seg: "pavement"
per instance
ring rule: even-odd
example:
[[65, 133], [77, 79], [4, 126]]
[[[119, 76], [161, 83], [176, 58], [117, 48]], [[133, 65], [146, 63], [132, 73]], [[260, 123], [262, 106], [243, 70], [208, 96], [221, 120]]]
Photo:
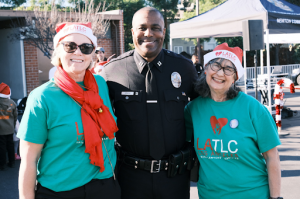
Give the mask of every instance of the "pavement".
[[[300, 187], [299, 189], [300, 181], [300, 86], [296, 86], [296, 93], [290, 94], [288, 90], [284, 90], [285, 96], [284, 95], [285, 104], [284, 106], [298, 112], [292, 117], [282, 119], [282, 132], [289, 135], [283, 136], [279, 136], [282, 144], [278, 147], [280, 158], [282, 179], [281, 194], [284, 199], [300, 199]], [[0, 171], [0, 199], [18, 199], [18, 175], [20, 160], [17, 160], [14, 168], [5, 167], [5, 171]], [[196, 183], [191, 183], [191, 195], [190, 199], [199, 199], [198, 196]], [[247, 94], [254, 96], [254, 91], [250, 90]]]

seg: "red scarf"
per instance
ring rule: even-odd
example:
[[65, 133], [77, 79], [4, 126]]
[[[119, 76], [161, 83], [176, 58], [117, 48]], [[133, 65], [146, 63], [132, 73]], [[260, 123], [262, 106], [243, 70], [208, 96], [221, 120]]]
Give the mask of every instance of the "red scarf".
[[81, 116], [83, 125], [85, 140], [85, 144], [86, 148], [85, 152], [90, 154], [90, 163], [100, 167], [100, 172], [104, 172], [104, 163], [102, 147], [102, 138], [104, 134], [110, 139], [114, 139], [114, 132], [118, 131], [118, 129], [114, 119], [111, 114], [108, 107], [103, 104], [103, 101], [99, 95], [98, 86], [94, 77], [90, 71], [86, 69], [84, 80], [84, 84], [87, 90], [88, 91], [84, 91], [63, 69], [60, 65], [55, 73], [54, 78], [57, 85], [61, 89], [68, 95], [72, 98], [82, 106], [81, 111]]

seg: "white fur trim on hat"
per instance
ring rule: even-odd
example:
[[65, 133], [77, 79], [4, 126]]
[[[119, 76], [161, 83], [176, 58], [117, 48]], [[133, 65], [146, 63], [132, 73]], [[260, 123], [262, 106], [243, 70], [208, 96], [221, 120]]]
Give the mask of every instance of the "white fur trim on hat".
[[244, 68], [241, 63], [238, 57], [232, 52], [225, 50], [215, 50], [217, 51], [213, 51], [204, 55], [204, 66], [210, 61], [216, 58], [222, 58], [226, 59], [230, 61], [235, 65], [237, 72], [237, 78], [236, 80], [240, 79], [244, 74]]
[[80, 34], [84, 35], [90, 39], [95, 47], [96, 49], [97, 47], [97, 38], [94, 36], [91, 28], [82, 25], [74, 24], [70, 24], [72, 25], [67, 25], [62, 28], [55, 36], [53, 40], [54, 44], [54, 48], [56, 48], [60, 39], [68, 35], [77, 33]]
[[8, 94], [6, 94], [0, 93], [0, 97], [2, 98], [6, 98], [10, 99], [11, 93], [11, 89], [10, 88], [10, 93]]

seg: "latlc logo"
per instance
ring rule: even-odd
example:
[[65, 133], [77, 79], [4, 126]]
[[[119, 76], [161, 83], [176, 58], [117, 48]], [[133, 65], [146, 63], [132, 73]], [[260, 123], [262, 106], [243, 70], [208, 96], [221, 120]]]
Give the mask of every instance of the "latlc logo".
[[77, 122], [75, 122], [77, 134], [77, 139], [76, 143], [81, 144], [85, 143], [84, 142], [84, 133], [79, 133], [79, 130]]
[[214, 116], [213, 115], [210, 119], [211, 126], [214, 132], [215, 135], [217, 132], [218, 136], [221, 132], [222, 127], [226, 125], [228, 121], [228, 119], [226, 118], [220, 118], [218, 119]]

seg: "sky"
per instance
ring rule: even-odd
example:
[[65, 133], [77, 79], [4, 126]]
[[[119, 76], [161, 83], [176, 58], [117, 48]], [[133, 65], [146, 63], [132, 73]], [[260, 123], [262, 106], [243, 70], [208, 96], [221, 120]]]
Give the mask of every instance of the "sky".
[[[68, 0], [62, 0], [63, 4], [62, 3], [62, 7], [67, 7], [72, 6], [72, 5], [68, 3]], [[29, 1], [30, 3], [30, 0], [26, 0], [28, 1], [20, 6], [28, 7], [30, 5]], [[0, 7], [7, 7], [8, 6], [9, 8], [10, 5], [2, 3], [1, 1], [0, 3]], [[56, 2], [60, 2], [57, 0], [56, 0]]]

